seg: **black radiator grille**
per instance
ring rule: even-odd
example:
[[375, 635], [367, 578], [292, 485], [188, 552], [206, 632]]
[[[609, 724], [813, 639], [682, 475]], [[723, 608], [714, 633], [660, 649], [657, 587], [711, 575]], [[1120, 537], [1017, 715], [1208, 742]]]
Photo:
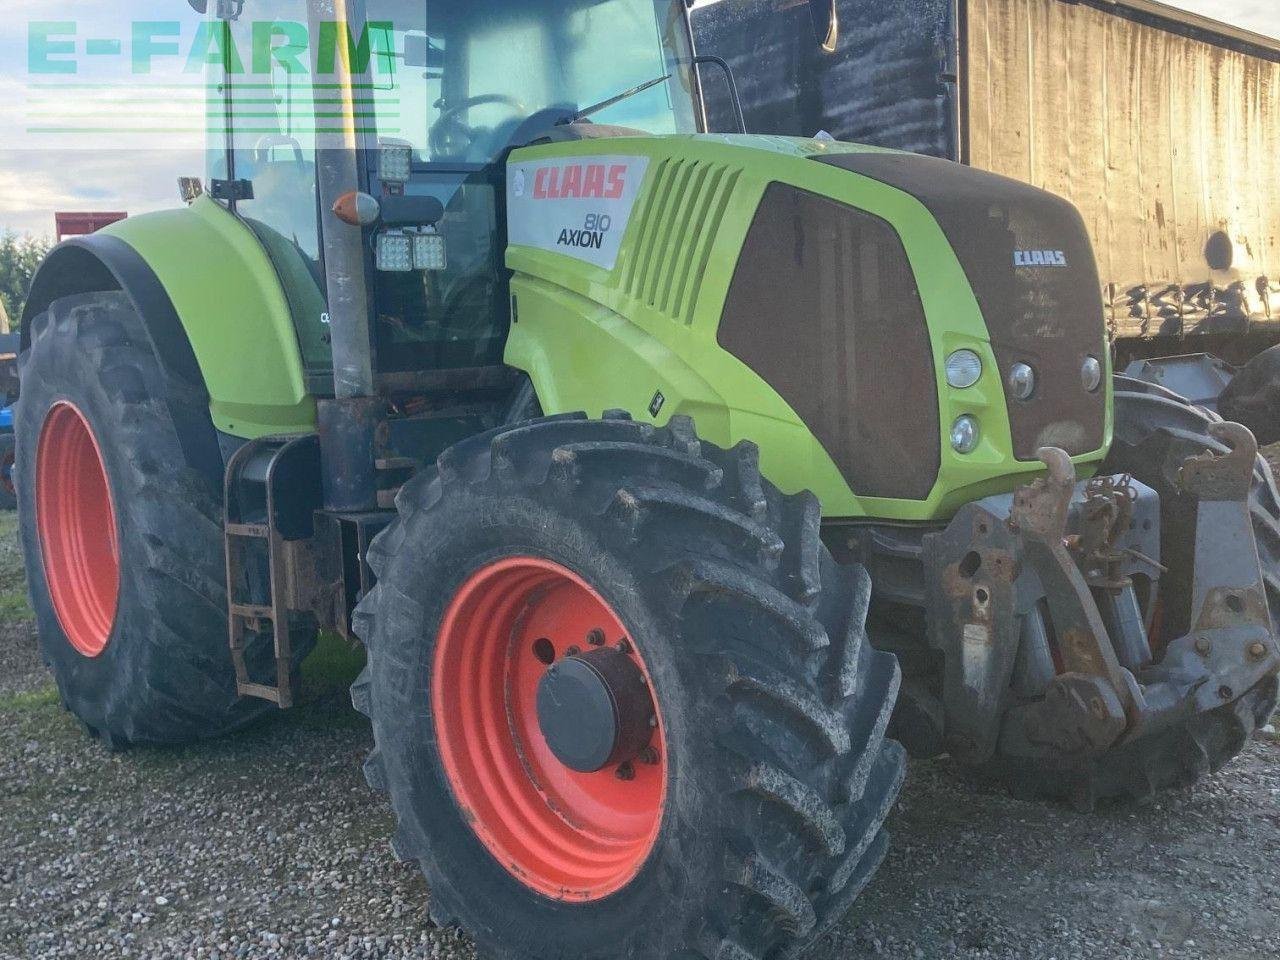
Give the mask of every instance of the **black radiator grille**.
[[778, 183], [769, 185], [750, 229], [728, 295], [718, 335], [721, 346], [747, 364], [790, 405], [819, 440], [855, 493], [862, 496], [925, 500], [936, 482], [941, 454], [935, 366], [922, 304], [902, 242], [889, 224], [872, 215], [809, 192]]

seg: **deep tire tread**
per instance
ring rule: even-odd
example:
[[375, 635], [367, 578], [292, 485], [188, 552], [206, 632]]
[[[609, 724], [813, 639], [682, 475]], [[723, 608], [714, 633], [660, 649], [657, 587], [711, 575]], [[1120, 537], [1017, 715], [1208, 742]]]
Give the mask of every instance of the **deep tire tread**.
[[[267, 712], [270, 704], [238, 698], [227, 643], [220, 462], [196, 462], [192, 450], [217, 451], [217, 440], [203, 389], [168, 375], [155, 354], [144, 325], [124, 292], [87, 293], [59, 300], [33, 320], [31, 343], [19, 359], [25, 389], [17, 405], [24, 549], [45, 658], [52, 666], [65, 705], [116, 750], [135, 743], [175, 743], [225, 735]], [[78, 662], [63, 635], [44, 582], [34, 508], [35, 448], [48, 406], [60, 398], [70, 398], [93, 419], [106, 455], [112, 488], [126, 533], [121, 540], [121, 573], [126, 582], [115, 633], [100, 664]], [[273, 674], [274, 656], [269, 638], [261, 637], [248, 651], [254, 676]], [[299, 630], [293, 645], [299, 662], [313, 644], [314, 632]]]
[[[865, 572], [840, 570], [821, 544], [818, 503], [809, 495], [783, 496], [760, 477], [757, 449], [746, 443], [726, 451], [698, 439], [691, 422], [678, 417], [663, 429], [609, 414], [600, 422], [571, 415], [523, 424], [463, 442], [440, 457], [436, 471], [412, 480], [399, 497], [400, 520], [376, 539], [369, 555], [382, 579], [357, 610], [356, 628], [369, 646], [371, 665], [381, 656], [410, 663], [409, 647], [423, 641], [391, 626], [404, 599], [396, 584], [411, 581], [416, 534], [444, 521], [451, 497], [480, 492], [534, 498], [595, 531], [607, 549], [628, 559], [681, 628], [680, 646], [721, 720], [715, 741], [723, 745], [722, 802], [741, 811], [722, 825], [728, 850], [721, 879], [729, 894], [710, 899], [696, 928], [686, 931], [679, 947], [659, 956], [636, 943], [628, 955], [663, 960], [765, 960], [796, 954], [821, 930], [840, 918], [882, 858], [887, 840], [881, 826], [901, 783], [906, 755], [884, 736], [899, 680], [895, 658], [871, 649], [863, 626], [869, 589]], [[427, 874], [433, 915], [452, 923], [466, 912], [449, 907], [465, 879], [446, 877], [413, 822], [420, 815], [400, 801], [395, 764], [383, 767], [394, 719], [378, 695], [376, 666], [353, 685], [353, 703], [372, 718], [379, 747], [365, 769], [371, 783], [387, 780], [400, 824], [398, 835]], [[486, 945], [502, 957], [529, 957], [520, 943]]]

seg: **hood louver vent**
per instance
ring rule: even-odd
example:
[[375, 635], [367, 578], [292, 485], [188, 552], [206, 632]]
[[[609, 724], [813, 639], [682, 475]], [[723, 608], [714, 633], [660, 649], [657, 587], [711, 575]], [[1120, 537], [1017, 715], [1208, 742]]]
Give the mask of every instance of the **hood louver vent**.
[[701, 283], [721, 221], [741, 172], [734, 168], [707, 162], [667, 159], [659, 165], [633, 226], [634, 237], [621, 274], [621, 288], [634, 299], [682, 323], [691, 324]]

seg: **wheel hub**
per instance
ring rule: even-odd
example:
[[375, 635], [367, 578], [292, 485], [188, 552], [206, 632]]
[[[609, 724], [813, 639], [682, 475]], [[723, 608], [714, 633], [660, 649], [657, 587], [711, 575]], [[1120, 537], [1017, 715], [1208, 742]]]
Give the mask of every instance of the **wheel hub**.
[[566, 766], [581, 773], [591, 773], [632, 760], [645, 748], [651, 737], [656, 714], [644, 675], [633, 659], [615, 648], [600, 648], [564, 659], [550, 666], [539, 684], [537, 694], [537, 717], [542, 735], [555, 757]]

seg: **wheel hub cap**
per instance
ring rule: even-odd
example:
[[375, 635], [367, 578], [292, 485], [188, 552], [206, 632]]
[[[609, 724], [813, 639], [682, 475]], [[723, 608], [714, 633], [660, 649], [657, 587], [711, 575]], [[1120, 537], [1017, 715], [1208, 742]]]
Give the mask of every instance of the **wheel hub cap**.
[[635, 759], [646, 746], [652, 735], [655, 712], [642, 671], [630, 657], [615, 648], [602, 648], [553, 663], [538, 686], [537, 705], [538, 722], [544, 739], [554, 755], [566, 766], [581, 773], [593, 773]]

